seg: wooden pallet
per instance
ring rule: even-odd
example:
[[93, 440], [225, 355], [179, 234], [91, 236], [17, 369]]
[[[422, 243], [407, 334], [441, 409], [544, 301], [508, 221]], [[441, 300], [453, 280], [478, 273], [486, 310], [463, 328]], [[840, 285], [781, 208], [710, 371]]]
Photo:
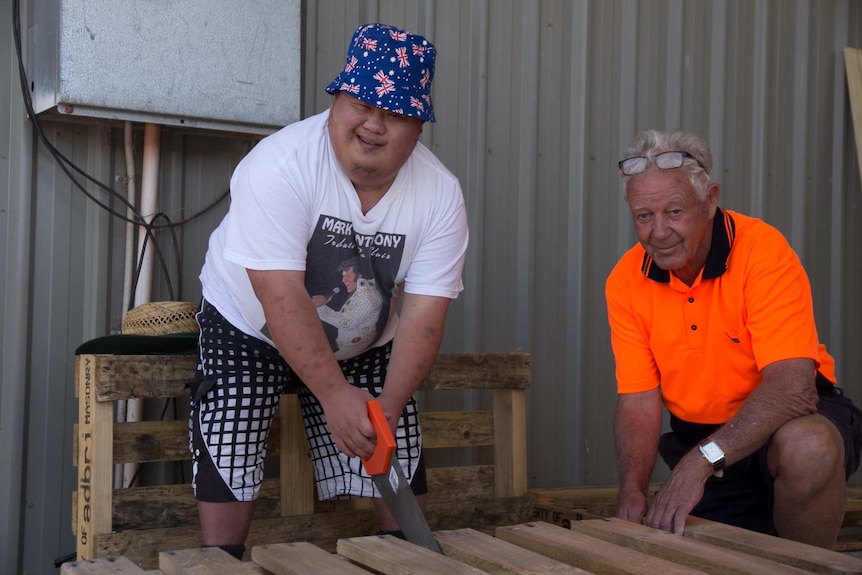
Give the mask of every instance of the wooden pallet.
[[554, 574], [642, 574], [683, 575], [703, 573], [749, 575], [799, 575], [804, 573], [841, 574], [862, 573], [862, 560], [846, 555], [715, 523], [698, 520], [690, 522], [683, 537], [615, 519], [594, 519], [575, 522], [570, 530], [543, 521], [497, 527], [494, 536], [470, 529], [436, 531], [435, 536], [443, 551], [440, 555], [390, 536], [370, 536], [339, 539], [334, 555], [308, 542], [280, 543], [253, 547], [250, 562], [240, 562], [219, 549], [188, 549], [160, 553], [158, 569], [146, 572], [124, 557], [67, 563], [62, 566], [60, 575], [107, 574], [139, 575], [249, 574], [300, 575], [312, 574], [365, 575], [376, 573], [386, 575], [462, 575], [487, 573], [521, 575]]
[[[172, 462], [189, 460], [187, 421], [113, 422], [114, 402], [125, 398], [175, 398], [187, 403], [185, 384], [194, 376], [194, 356], [77, 355], [76, 394], [79, 399], [79, 420], [75, 430], [74, 460], [78, 470], [78, 489], [73, 495], [73, 533], [77, 536], [77, 559], [124, 556], [145, 569], [157, 566], [160, 551], [200, 546], [199, 521], [191, 487], [185, 483], [113, 489], [113, 465], [130, 462]], [[473, 411], [422, 410], [421, 421], [428, 468], [428, 522], [434, 530], [468, 527], [489, 531], [498, 525], [530, 519], [527, 494], [525, 390], [530, 386], [530, 355], [521, 352], [492, 354], [441, 354], [421, 387], [427, 404], [442, 404], [466, 391], [492, 408]], [[296, 395], [283, 395], [279, 414], [270, 433], [269, 452], [280, 459], [281, 476], [264, 480], [247, 543], [249, 547], [277, 542], [309, 541], [327, 550], [335, 550], [336, 539], [373, 533], [377, 527], [370, 501], [362, 499], [332, 502], [316, 502], [310, 461]], [[484, 449], [491, 461], [465, 465], [464, 449]], [[435, 457], [451, 452], [453, 457]]]

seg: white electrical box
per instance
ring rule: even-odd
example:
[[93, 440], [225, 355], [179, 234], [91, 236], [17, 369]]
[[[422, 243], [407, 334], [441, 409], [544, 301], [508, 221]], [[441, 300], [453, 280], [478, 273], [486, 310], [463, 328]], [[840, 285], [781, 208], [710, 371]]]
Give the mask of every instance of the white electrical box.
[[249, 133], [267, 134], [299, 119], [301, 88], [301, 0], [32, 0], [29, 5], [28, 79], [36, 113], [52, 110], [65, 115], [113, 119]]

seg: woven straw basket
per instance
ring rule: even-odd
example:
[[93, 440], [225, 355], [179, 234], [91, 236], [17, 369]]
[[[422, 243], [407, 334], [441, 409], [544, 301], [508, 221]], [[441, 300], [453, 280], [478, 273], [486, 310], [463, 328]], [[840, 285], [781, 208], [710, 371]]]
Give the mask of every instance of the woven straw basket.
[[158, 335], [198, 333], [200, 329], [194, 317], [199, 307], [195, 303], [178, 301], [147, 302], [128, 311], [123, 322], [122, 334], [147, 335]]

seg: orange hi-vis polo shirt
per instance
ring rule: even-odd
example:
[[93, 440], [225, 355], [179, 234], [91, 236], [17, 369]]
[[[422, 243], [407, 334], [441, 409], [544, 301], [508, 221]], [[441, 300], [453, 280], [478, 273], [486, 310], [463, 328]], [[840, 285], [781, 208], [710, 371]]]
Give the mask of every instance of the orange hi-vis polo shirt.
[[824, 377], [835, 383], [834, 360], [819, 341], [816, 329], [809, 280], [796, 254], [778, 230], [758, 219], [718, 208], [714, 218], [711, 246], [705, 266], [691, 288], [669, 272], [658, 268], [639, 243], [624, 254], [606, 281], [606, 295], [619, 394], [643, 392], [660, 387], [665, 407], [675, 416], [691, 423], [722, 424], [729, 420], [762, 379], [761, 370], [773, 362], [795, 358], [811, 358]]

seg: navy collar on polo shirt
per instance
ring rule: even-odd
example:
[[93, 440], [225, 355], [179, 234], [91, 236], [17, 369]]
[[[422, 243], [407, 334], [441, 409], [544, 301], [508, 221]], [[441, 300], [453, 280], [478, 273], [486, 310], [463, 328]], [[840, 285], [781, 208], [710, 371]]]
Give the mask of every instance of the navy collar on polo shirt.
[[[718, 278], [726, 271], [728, 260], [735, 236], [735, 223], [730, 214], [716, 207], [716, 212], [714, 217], [711, 244], [702, 276], [703, 280]], [[641, 270], [648, 278], [661, 283], [670, 283], [670, 273], [653, 264], [652, 258], [645, 252], [642, 262]]]

